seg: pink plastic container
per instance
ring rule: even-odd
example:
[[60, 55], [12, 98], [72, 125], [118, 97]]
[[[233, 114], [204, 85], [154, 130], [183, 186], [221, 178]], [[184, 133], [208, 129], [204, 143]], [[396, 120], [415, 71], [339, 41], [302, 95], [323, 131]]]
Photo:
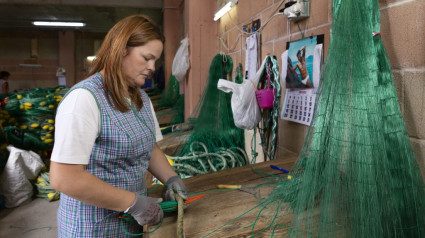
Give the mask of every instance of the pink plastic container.
[[274, 97], [276, 94], [276, 89], [274, 89], [270, 88], [270, 78], [268, 73], [267, 75], [267, 88], [258, 90], [255, 92], [256, 96], [257, 102], [260, 108], [273, 108], [274, 102]]
[[260, 108], [273, 108], [274, 102], [274, 97], [276, 93], [276, 89], [267, 88], [267, 89], [258, 90], [255, 92], [257, 101]]

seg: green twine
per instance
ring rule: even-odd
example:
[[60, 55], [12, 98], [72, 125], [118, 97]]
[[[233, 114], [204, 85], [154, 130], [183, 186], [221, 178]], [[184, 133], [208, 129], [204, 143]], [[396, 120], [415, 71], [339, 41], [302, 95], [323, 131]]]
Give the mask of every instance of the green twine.
[[[249, 165], [252, 171], [257, 175], [267, 180], [264, 182], [257, 185], [252, 186], [248, 186], [240, 188], [230, 189], [219, 189], [208, 191], [195, 192], [191, 193], [187, 193], [188, 196], [192, 195], [207, 194], [232, 191], [232, 190], [255, 189], [262, 187], [269, 186], [275, 186], [280, 184], [284, 177], [277, 175], [265, 172], [265, 171], [255, 169], [252, 165]], [[220, 229], [243, 216], [255, 209], [262, 206], [260, 212], [254, 222], [250, 225], [244, 228], [251, 227], [253, 232], [256, 223], [260, 216], [262, 211], [270, 204], [277, 202], [277, 207], [280, 208], [280, 201], [275, 200], [270, 198], [265, 200], [251, 209], [243, 213], [237, 217], [219, 227], [213, 231], [204, 236], [205, 237], [209, 236]], [[129, 232], [124, 228], [123, 222], [130, 222], [135, 221], [133, 217], [129, 214], [124, 213], [121, 219], [121, 226], [123, 230], [127, 235], [134, 236], [140, 236], [144, 234], [149, 234], [154, 232], [159, 229], [163, 222], [162, 222], [156, 227], [152, 231], [135, 234]], [[168, 213], [177, 211], [177, 201], [166, 201], [159, 204], [163, 210], [164, 213]], [[253, 233], [253, 237], [261, 233], [270, 228], [276, 219], [278, 214], [279, 209], [278, 209], [269, 225], [256, 234]], [[150, 189], [149, 192], [153, 191], [162, 186], [160, 185], [155, 185], [154, 188]], [[145, 192], [140, 195], [146, 195], [147, 192]], [[276, 228], [276, 224], [273, 229], [273, 233]], [[259, 198], [255, 196], [258, 199], [265, 199], [263, 198]]]
[[[262, 233], [271, 227], [274, 222], [279, 214], [280, 202], [279, 200], [271, 200], [271, 201], [265, 204], [261, 209], [253, 223], [250, 225], [243, 228], [253, 227], [252, 228], [252, 237], [254, 237]], [[254, 233], [254, 229], [257, 222], [261, 214], [264, 210], [269, 204], [273, 203], [276, 202], [277, 202], [277, 209], [275, 214], [273, 218], [268, 226], [262, 229], [258, 232], [255, 235]]]
[[235, 221], [241, 217], [247, 214], [253, 210], [261, 206], [265, 203], [269, 201], [267, 200], [265, 201], [264, 201], [252, 208], [245, 212], [233, 219], [227, 222], [221, 226], [212, 231], [204, 236], [202, 237], [207, 237], [214, 233], [215, 232], [221, 229], [227, 225]]
[[[220, 147], [216, 148], [214, 153], [209, 152], [207, 146], [203, 143], [195, 141], [190, 146], [190, 151], [184, 156], [167, 156], [167, 158], [172, 160], [175, 162], [172, 166], [179, 175], [184, 178], [191, 177], [197, 175], [224, 170], [228, 168], [232, 168], [246, 165], [246, 159], [247, 157], [245, 151], [239, 148], [240, 147], [224, 148]], [[195, 149], [195, 145], [199, 148], [203, 150]]]

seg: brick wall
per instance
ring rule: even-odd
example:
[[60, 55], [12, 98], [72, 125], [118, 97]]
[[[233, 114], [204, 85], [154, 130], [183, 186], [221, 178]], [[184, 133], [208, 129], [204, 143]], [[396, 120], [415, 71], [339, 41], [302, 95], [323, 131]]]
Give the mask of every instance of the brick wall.
[[[11, 75], [9, 82], [9, 87], [10, 91], [24, 89], [42, 87], [56, 87], [58, 84], [56, 73], [59, 63], [59, 48], [58, 31], [17, 32], [1, 32], [0, 43], [0, 70], [10, 71]], [[86, 56], [94, 55], [94, 40], [103, 40], [105, 33], [84, 33], [76, 31], [75, 36], [75, 76], [75, 82], [81, 81], [86, 74], [89, 66], [86, 60]], [[38, 54], [37, 58], [31, 58], [31, 39], [37, 39], [37, 50]], [[40, 64], [41, 68], [22, 67], [20, 64]]]
[[[23, 32], [22, 33], [16, 32], [8, 33], [2, 32], [0, 39], [0, 70], [5, 70], [11, 73], [9, 80], [9, 90], [11, 91], [20, 89], [40, 87], [53, 87], [57, 85], [57, 79], [55, 75], [57, 67], [57, 57], [58, 43], [56, 34], [47, 33]], [[37, 39], [37, 57], [31, 57], [31, 39]], [[22, 64], [40, 64], [42, 68], [35, 68], [19, 66]]]
[[[381, 32], [391, 64], [400, 105], [405, 121], [407, 130], [421, 166], [425, 169], [425, 53], [425, 18], [423, 14], [425, 10], [425, 0], [380, 0], [381, 12]], [[261, 19], [261, 24], [283, 7], [280, 0], [239, 0], [238, 4], [227, 14], [221, 18], [218, 24], [218, 35], [230, 49], [228, 50], [217, 40], [218, 48], [232, 56], [235, 66], [240, 62], [244, 65], [245, 53], [244, 45], [245, 37], [239, 37], [242, 26], [256, 19]], [[262, 30], [261, 59], [268, 54], [276, 55], [281, 66], [281, 55], [286, 47], [286, 42], [301, 39], [301, 34], [296, 24], [288, 22], [285, 16], [280, 15], [273, 18]], [[299, 23], [301, 29], [306, 36], [325, 34], [325, 57], [329, 43], [329, 35], [332, 18], [331, 6], [332, 0], [311, 0], [310, 5], [310, 18]], [[279, 119], [279, 150], [283, 151], [286, 149], [297, 153], [301, 150], [308, 127], [303, 125]]]

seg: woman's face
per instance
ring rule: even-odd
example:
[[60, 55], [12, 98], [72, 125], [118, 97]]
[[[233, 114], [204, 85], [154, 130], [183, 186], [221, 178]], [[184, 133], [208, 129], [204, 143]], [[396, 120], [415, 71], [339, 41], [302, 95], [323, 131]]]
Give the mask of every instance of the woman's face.
[[148, 42], [144, 45], [135, 47], [128, 48], [127, 53], [124, 57], [122, 62], [122, 66], [124, 73], [132, 85], [139, 87], [145, 85], [145, 79], [155, 71], [155, 62], [160, 58], [163, 48], [163, 43], [159, 40], [153, 40]]

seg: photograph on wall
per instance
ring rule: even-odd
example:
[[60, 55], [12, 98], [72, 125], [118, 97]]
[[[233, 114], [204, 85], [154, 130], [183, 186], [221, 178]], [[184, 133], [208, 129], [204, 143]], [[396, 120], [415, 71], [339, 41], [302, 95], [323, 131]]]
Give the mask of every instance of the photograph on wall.
[[317, 36], [313, 36], [299, 40], [287, 43], [287, 54], [286, 61], [281, 61], [286, 63], [286, 71], [285, 84], [287, 89], [294, 89], [317, 88], [319, 84], [320, 76], [315, 70], [315, 65], [321, 65], [322, 59], [322, 48], [324, 35]]
[[287, 62], [286, 67], [282, 67], [281, 79], [286, 87], [286, 92], [283, 107], [281, 113], [281, 118], [285, 120], [291, 121], [307, 125], [310, 125], [313, 114], [316, 95], [316, 91], [319, 85], [320, 79], [320, 72], [323, 60], [323, 47], [324, 35], [318, 35], [287, 43], [287, 50], [282, 55], [282, 62]]

